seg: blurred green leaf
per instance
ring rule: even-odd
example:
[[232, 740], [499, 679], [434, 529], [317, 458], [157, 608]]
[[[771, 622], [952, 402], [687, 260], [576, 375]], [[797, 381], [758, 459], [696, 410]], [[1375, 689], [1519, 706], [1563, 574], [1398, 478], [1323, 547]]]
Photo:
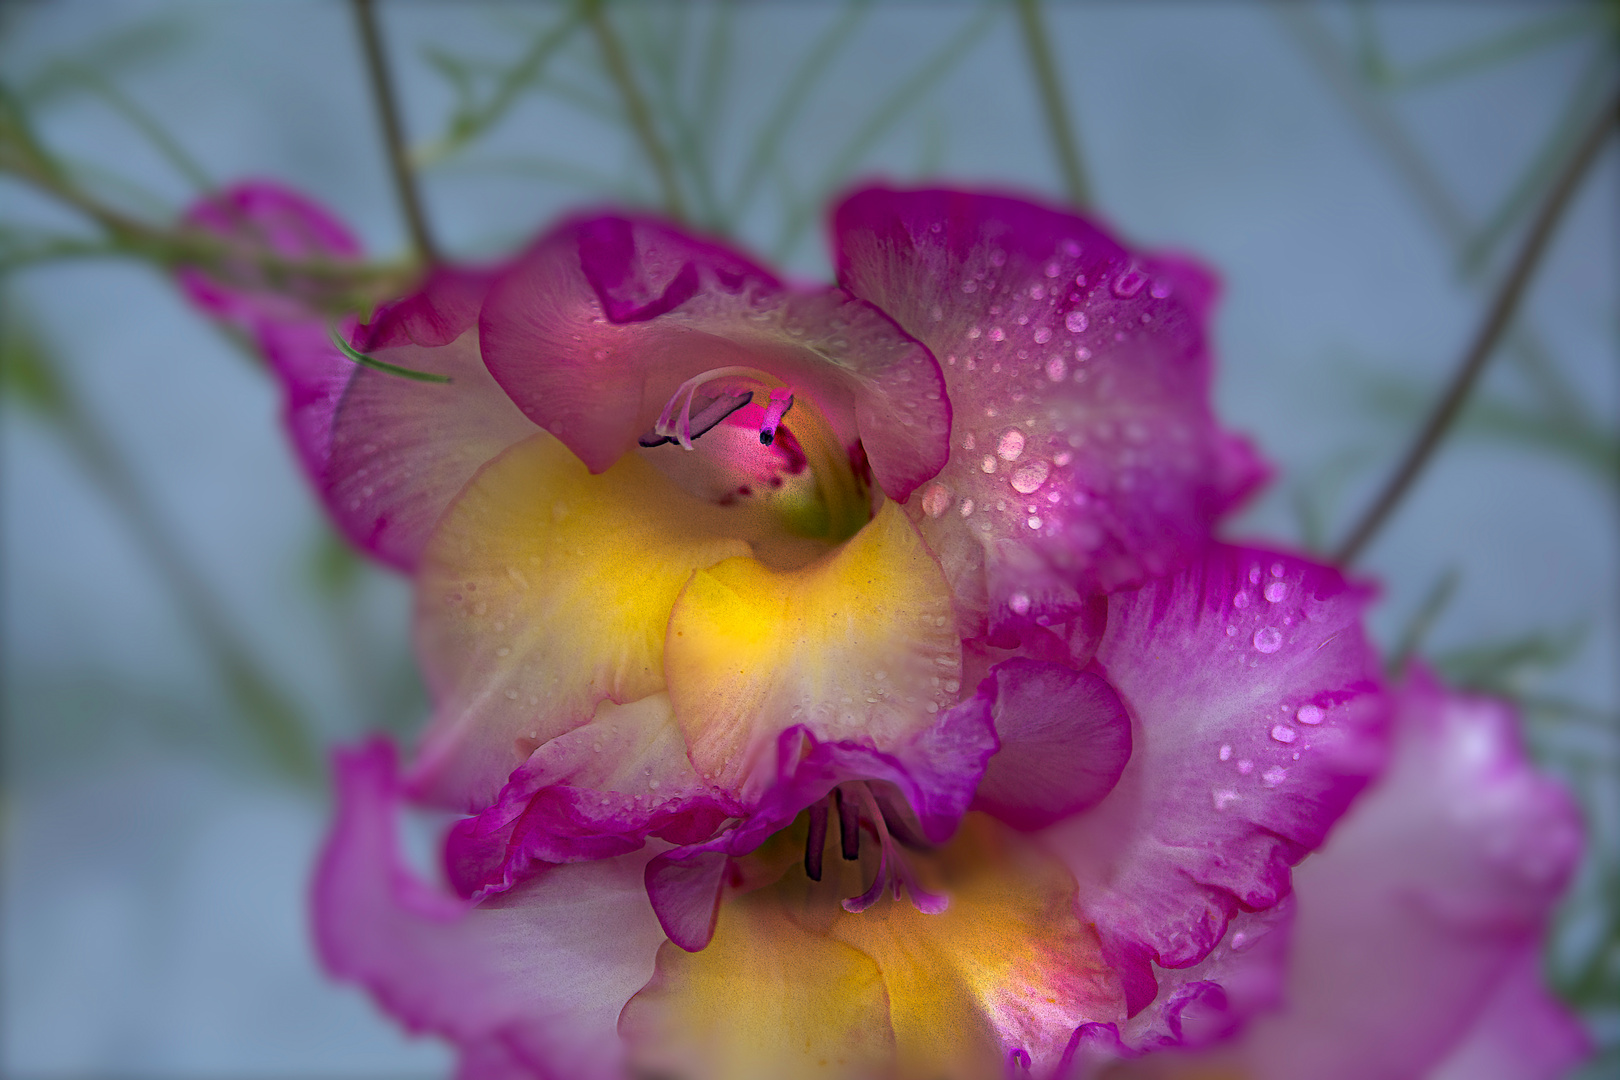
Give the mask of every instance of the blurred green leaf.
[[840, 48], [853, 34], [872, 7], [872, 0], [846, 0], [841, 15], [821, 34], [802, 59], [778, 95], [773, 106], [752, 139], [752, 147], [729, 205], [729, 213], [733, 222], [745, 214], [762, 180], [775, 170], [782, 141], [786, 137]]
[[1581, 35], [1609, 30], [1612, 17], [1596, 4], [1576, 6], [1544, 16], [1531, 18], [1520, 25], [1447, 50], [1402, 68], [1390, 60], [1376, 25], [1373, 5], [1364, 1], [1356, 4], [1357, 55], [1363, 76], [1377, 87], [1393, 91], [1405, 91], [1476, 74]]
[[68, 404], [67, 392], [54, 369], [52, 360], [26, 322], [16, 311], [8, 310], [14, 305], [8, 291], [0, 294], [0, 393], [7, 399], [59, 422], [66, 415]]
[[550, 61], [582, 24], [586, 1], [576, 0], [554, 22], [538, 31], [524, 53], [510, 66], [496, 67], [492, 88], [483, 102], [475, 101], [476, 64], [431, 46], [424, 53], [428, 63], [450, 83], [457, 97], [457, 106], [449, 120], [445, 135], [412, 153], [417, 167], [425, 167], [445, 160], [478, 138], [501, 121], [525, 92], [535, 89], [544, 77]]
[[802, 239], [820, 205], [840, 184], [845, 183], [877, 142], [941, 79], [977, 44], [983, 40], [991, 22], [1003, 9], [1000, 4], [988, 2], [941, 47], [921, 62], [887, 97], [880, 101], [831, 162], [816, 186], [813, 203], [803, 204], [793, 213], [788, 214], [773, 250], [776, 261], [785, 262]]
[[193, 31], [192, 20], [181, 12], [171, 12], [112, 31], [98, 38], [69, 58], [61, 58], [47, 63], [20, 85], [19, 91], [28, 104], [42, 107], [89, 90], [83, 78], [85, 72], [97, 72], [102, 79], [116, 79], [169, 60], [185, 45]]
[[[1589, 421], [1543, 412], [1491, 395], [1478, 395], [1460, 414], [1455, 429], [1456, 434], [1515, 444], [1559, 458], [1591, 474], [1609, 494], [1620, 489], [1620, 432], [1606, 430]], [[1433, 391], [1406, 379], [1381, 378], [1367, 381], [1364, 392], [1367, 405], [1373, 412], [1406, 422], [1422, 414], [1433, 395]]]
[[1461, 688], [1516, 699], [1529, 679], [1566, 665], [1576, 654], [1587, 639], [1589, 627], [1584, 621], [1560, 630], [1536, 630], [1501, 641], [1480, 643], [1436, 654], [1431, 658], [1447, 682]]
[[1461, 576], [1456, 567], [1449, 567], [1442, 573], [1419, 604], [1403, 628], [1387, 664], [1391, 679], [1398, 681], [1413, 656], [1419, 652], [1429, 631], [1455, 595]]

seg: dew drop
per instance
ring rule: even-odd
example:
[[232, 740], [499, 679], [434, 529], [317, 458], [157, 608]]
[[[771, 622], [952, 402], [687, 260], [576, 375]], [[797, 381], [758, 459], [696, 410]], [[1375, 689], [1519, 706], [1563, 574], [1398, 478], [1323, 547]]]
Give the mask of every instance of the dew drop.
[[1031, 600], [1028, 594], [1020, 591], [1014, 593], [1009, 597], [1008, 606], [1015, 614], [1022, 616], [1027, 614], [1031, 606]]
[[1065, 326], [1072, 333], [1080, 333], [1086, 330], [1089, 324], [1088, 316], [1082, 311], [1078, 310], [1071, 310], [1065, 318]]
[[1053, 332], [1047, 327], [1043, 326], [1037, 328], [1033, 333], [1033, 339], [1036, 344], [1044, 344], [1050, 341]]
[[1267, 626], [1257, 630], [1253, 636], [1253, 644], [1255, 649], [1264, 654], [1274, 653], [1280, 649], [1283, 639], [1281, 631], [1274, 627]]
[[943, 515], [950, 507], [953, 497], [949, 489], [942, 484], [936, 482], [925, 492], [922, 502], [923, 509], [930, 517], [937, 518]]
[[1217, 789], [1212, 792], [1212, 798], [1214, 809], [1218, 811], [1224, 811], [1229, 805], [1238, 800], [1239, 796], [1237, 792], [1230, 789]]
[[1039, 530], [1043, 523], [1041, 518], [1037, 516], [1030, 516], [1027, 520], [1027, 526], [1032, 530]]
[[1270, 569], [1270, 573], [1273, 578], [1281, 578], [1285, 572], [1285, 568], [1281, 562], [1274, 562]]
[[1230, 744], [1223, 744], [1219, 750], [1219, 759], [1222, 761], [1227, 761], [1231, 758], [1233, 750]]
[[1246, 608], [1250, 602], [1249, 594], [1245, 591], [1240, 591], [1233, 598], [1233, 606], [1238, 609]]
[[981, 461], [981, 470], [987, 474], [994, 474], [996, 466], [996, 461], [994, 457], [986, 454]]
[[1265, 770], [1262, 775], [1262, 779], [1267, 786], [1274, 787], [1282, 783], [1287, 777], [1287, 770], [1280, 766], [1273, 766]]
[[974, 501], [970, 498], [965, 498], [962, 502], [959, 508], [960, 515], [965, 518], [971, 516], [975, 506]]
[[1279, 724], [1272, 727], [1270, 734], [1271, 738], [1281, 743], [1290, 744], [1297, 740], [1298, 734], [1294, 729], [1283, 724]]
[[1018, 428], [1012, 428], [1003, 433], [998, 443], [997, 454], [1003, 459], [1009, 461], [1015, 461], [1022, 455], [1026, 442], [1024, 434]]
[[1023, 494], [1031, 494], [1038, 490], [1047, 479], [1050, 471], [1050, 465], [1045, 460], [1035, 460], [1016, 469], [1010, 477], [1010, 484], [1017, 491]]
[[991, 340], [997, 342], [1003, 341], [1005, 338], [1004, 330], [999, 326], [991, 329], [988, 335]]
[[1147, 277], [1140, 269], [1132, 268], [1120, 274], [1114, 281], [1112, 285], [1112, 291], [1116, 297], [1129, 298], [1135, 296], [1147, 282]]
[[1048, 378], [1054, 382], [1061, 382], [1068, 374], [1067, 364], [1062, 356], [1054, 356], [1046, 363], [1045, 368]]
[[1325, 717], [1324, 711], [1320, 707], [1313, 704], [1307, 704], [1300, 707], [1296, 714], [1296, 718], [1300, 723], [1308, 725], [1318, 725], [1322, 723]]

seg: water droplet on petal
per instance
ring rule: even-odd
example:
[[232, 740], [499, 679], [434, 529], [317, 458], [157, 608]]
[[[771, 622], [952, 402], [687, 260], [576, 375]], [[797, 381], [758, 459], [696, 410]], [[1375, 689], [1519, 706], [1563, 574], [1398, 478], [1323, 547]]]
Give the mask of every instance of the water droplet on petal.
[[1239, 796], [1237, 792], [1229, 789], [1217, 789], [1212, 792], [1214, 810], [1223, 811], [1232, 803], [1238, 800]]
[[1219, 750], [1219, 759], [1222, 761], [1230, 760], [1233, 751], [1230, 744], [1223, 744]]
[[1274, 562], [1270, 569], [1271, 576], [1275, 578], [1280, 578], [1284, 575], [1285, 571], [1284, 565], [1280, 562]]
[[1015, 470], [1010, 478], [1011, 486], [1017, 491], [1024, 494], [1030, 494], [1039, 489], [1049, 476], [1050, 465], [1045, 460], [1035, 460]]
[[1026, 441], [1024, 434], [1018, 428], [1012, 428], [1003, 433], [998, 443], [997, 452], [1002, 459], [1009, 461], [1015, 461], [1020, 457], [1025, 447]]
[[1037, 328], [1033, 333], [1033, 339], [1036, 344], [1044, 344], [1050, 341], [1053, 332], [1047, 327], [1043, 326]]
[[1132, 268], [1120, 274], [1114, 281], [1112, 285], [1112, 291], [1116, 297], [1129, 298], [1137, 294], [1147, 282], [1147, 277], [1140, 269]]
[[1287, 777], [1287, 770], [1280, 766], [1273, 766], [1265, 770], [1262, 775], [1262, 779], [1267, 786], [1274, 787], [1282, 783]]
[[1274, 581], [1266, 585], [1263, 594], [1266, 600], [1273, 603], [1283, 600], [1287, 596], [1288, 588], [1286, 583], [1279, 581]]
[[1072, 333], [1080, 333], [1086, 330], [1089, 324], [1088, 316], [1082, 311], [1078, 310], [1071, 310], [1065, 318], [1065, 326]]
[[987, 474], [994, 474], [996, 467], [996, 461], [994, 457], [986, 454], [981, 461], [981, 470]]
[[1067, 364], [1062, 356], [1053, 356], [1047, 363], [1045, 367], [1048, 378], [1054, 382], [1061, 382], [1068, 374]]
[[943, 515], [949, 508], [953, 499], [951, 491], [942, 484], [934, 482], [925, 493], [922, 502], [923, 509], [930, 517], [937, 518]]
[[1272, 739], [1285, 744], [1291, 744], [1298, 738], [1298, 732], [1284, 724], [1279, 724], [1272, 727], [1270, 734]]
[[1020, 616], [1027, 614], [1031, 606], [1031, 600], [1028, 594], [1023, 592], [1015, 592], [1009, 597], [1008, 606], [1014, 613]]
[[1318, 725], [1322, 723], [1325, 717], [1324, 711], [1320, 707], [1313, 704], [1307, 704], [1300, 707], [1296, 714], [1296, 718], [1300, 723], [1308, 725]]
[[1268, 627], [1257, 630], [1253, 636], [1253, 644], [1255, 649], [1264, 654], [1274, 653], [1281, 648], [1283, 637], [1281, 631], [1274, 627]]
[[1240, 609], [1246, 608], [1249, 604], [1250, 600], [1249, 594], [1245, 591], [1236, 594], [1233, 598], [1233, 607]]

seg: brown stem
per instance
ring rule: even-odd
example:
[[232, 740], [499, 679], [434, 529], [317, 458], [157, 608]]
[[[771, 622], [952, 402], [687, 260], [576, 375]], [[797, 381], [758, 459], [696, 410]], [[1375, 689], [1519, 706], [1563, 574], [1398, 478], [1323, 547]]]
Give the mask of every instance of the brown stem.
[[1488, 306], [1484, 318], [1441, 397], [1437, 401], [1418, 434], [1379, 494], [1332, 557], [1338, 562], [1348, 565], [1375, 535], [1417, 478], [1461, 409], [1497, 343], [1509, 325], [1525, 289], [1572, 196], [1596, 158], [1611, 127], [1620, 119], [1620, 95], [1610, 100], [1598, 114], [1549, 191], [1509, 269]]
[[427, 224], [414, 174], [411, 168], [387, 58], [382, 46], [373, 0], [352, 0], [359, 28], [369, 80], [381, 122], [395, 189], [403, 211], [413, 247], [421, 260], [430, 264], [441, 261]]

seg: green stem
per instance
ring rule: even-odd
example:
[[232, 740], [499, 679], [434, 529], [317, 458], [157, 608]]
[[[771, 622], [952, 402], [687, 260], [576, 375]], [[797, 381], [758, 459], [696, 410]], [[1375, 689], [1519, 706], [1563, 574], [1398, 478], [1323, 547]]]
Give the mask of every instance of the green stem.
[[99, 490], [123, 520], [131, 536], [157, 572], [195, 636], [210, 655], [235, 706], [262, 748], [284, 773], [302, 782], [313, 782], [320, 774], [320, 758], [300, 711], [256, 661], [251, 650], [236, 633], [219, 602], [149, 500], [118, 451], [66, 382], [43, 369], [39, 373], [49, 384], [38, 398], [46, 416], [95, 488]]
[[1615, 97], [1600, 111], [1546, 196], [1509, 269], [1486, 310], [1484, 319], [1458, 364], [1450, 382], [1401, 461], [1370, 506], [1332, 557], [1341, 564], [1351, 563], [1394, 511], [1449, 429], [1511, 319], [1541, 257], [1575, 191], [1593, 163], [1612, 127], [1620, 120], [1620, 97]]
[[381, 123], [394, 185], [406, 222], [412, 245], [419, 259], [430, 264], [441, 262], [427, 224], [403, 131], [387, 57], [382, 45], [372, 0], [352, 0], [357, 20], [369, 81]]
[[1038, 0], [1015, 0], [1031, 71], [1042, 105], [1053, 150], [1062, 175], [1066, 196], [1075, 206], [1084, 207], [1091, 205], [1092, 196], [1057, 70], [1050, 47]]
[[635, 81], [622, 45], [605, 11], [605, 0], [591, 0], [587, 15], [597, 40], [607, 72], [620, 93], [625, 114], [658, 179], [665, 210], [676, 219], [686, 220], [687, 210], [678, 185], [672, 158], [658, 135], [647, 103]]

